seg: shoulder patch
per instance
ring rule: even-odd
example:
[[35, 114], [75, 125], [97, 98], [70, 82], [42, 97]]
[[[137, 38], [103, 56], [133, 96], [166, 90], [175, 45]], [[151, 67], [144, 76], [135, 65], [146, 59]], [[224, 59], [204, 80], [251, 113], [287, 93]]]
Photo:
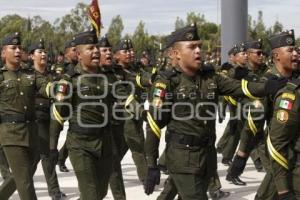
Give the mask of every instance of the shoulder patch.
[[287, 111], [283, 110], [278, 110], [276, 113], [276, 117], [277, 121], [279, 121], [281, 123], [286, 123], [288, 121], [289, 117], [289, 115]]
[[295, 94], [289, 93], [283, 93], [281, 97], [284, 98], [289, 99], [294, 101], [295, 99]]
[[159, 88], [166, 89], [166, 84], [159, 82], [158, 81], [155, 85], [155, 87]]

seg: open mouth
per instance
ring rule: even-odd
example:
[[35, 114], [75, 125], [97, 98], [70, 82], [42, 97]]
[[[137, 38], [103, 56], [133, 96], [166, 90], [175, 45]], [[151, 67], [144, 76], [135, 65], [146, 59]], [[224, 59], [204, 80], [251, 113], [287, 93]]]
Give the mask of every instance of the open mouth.
[[297, 64], [298, 64], [299, 60], [297, 59], [292, 59], [292, 63]]
[[92, 62], [93, 61], [99, 62], [100, 58], [99, 56], [93, 56], [92, 58]]

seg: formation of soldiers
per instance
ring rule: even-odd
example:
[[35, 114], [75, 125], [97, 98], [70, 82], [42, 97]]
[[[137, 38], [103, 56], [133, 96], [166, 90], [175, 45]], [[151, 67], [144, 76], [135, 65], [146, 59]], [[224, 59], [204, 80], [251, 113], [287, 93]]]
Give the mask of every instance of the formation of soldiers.
[[[66, 43], [64, 53], [64, 60], [49, 68], [45, 43], [41, 38], [25, 50], [21, 45], [21, 37], [19, 33], [12, 33], [1, 40], [0, 100], [0, 171], [4, 180], [0, 188], [0, 200], [6, 200], [17, 190], [21, 200], [37, 200], [33, 180], [37, 165], [41, 161], [47, 184], [49, 196], [54, 200], [64, 199], [66, 195], [60, 189], [55, 168], [57, 164], [62, 172], [69, 172], [64, 162], [69, 155], [77, 180], [81, 200], [99, 200], [105, 198], [109, 185], [115, 200], [126, 200], [126, 195], [122, 172], [121, 162], [127, 151], [131, 151], [139, 179], [147, 195], [151, 195], [160, 181], [161, 170], [167, 171], [169, 175], [157, 200], [170, 200], [176, 198], [186, 200], [207, 200], [209, 195], [213, 199], [227, 198], [231, 193], [222, 191], [217, 169], [217, 151], [223, 155], [222, 163], [229, 166], [226, 180], [240, 186], [247, 184], [238, 177], [243, 173], [249, 155], [253, 160], [258, 171], [265, 171], [266, 175], [257, 192], [255, 199], [286, 200], [300, 199], [299, 177], [300, 149], [299, 125], [300, 117], [299, 100], [300, 80], [298, 76], [299, 57], [295, 45], [294, 31], [283, 32], [269, 38], [272, 63], [266, 64], [261, 40], [244, 42], [234, 45], [228, 53], [229, 62], [219, 67], [220, 61], [218, 53], [213, 59], [208, 55], [206, 60], [202, 60], [201, 41], [195, 24], [174, 31], [167, 37], [163, 54], [166, 57], [152, 66], [148, 54], [144, 52], [139, 62], [136, 61], [135, 50], [131, 40], [122, 40], [115, 48], [110, 45], [109, 38], [105, 37], [98, 39], [94, 31], [79, 33]], [[230, 119], [222, 137], [216, 146], [216, 118], [221, 124], [226, 114], [226, 109], [230, 110]], [[66, 141], [62, 149], [57, 149], [59, 137], [65, 122], [69, 123]], [[165, 127], [166, 147], [159, 160], [158, 148], [162, 132]], [[30, 58], [32, 65], [28, 64], [27, 54]], [[145, 134], [142, 124], [146, 125]]]

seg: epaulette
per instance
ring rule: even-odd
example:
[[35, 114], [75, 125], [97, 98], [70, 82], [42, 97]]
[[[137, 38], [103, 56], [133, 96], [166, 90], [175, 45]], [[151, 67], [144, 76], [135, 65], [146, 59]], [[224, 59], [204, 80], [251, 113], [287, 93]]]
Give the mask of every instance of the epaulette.
[[228, 62], [225, 63], [223, 63], [221, 67], [221, 70], [228, 70], [234, 67]]
[[294, 92], [300, 85], [300, 79], [299, 78], [295, 78], [297, 79], [294, 79], [290, 81], [286, 84], [286, 89], [291, 91]]
[[200, 70], [200, 72], [204, 73], [215, 72], [215, 69], [213, 65], [211, 64], [206, 64], [202, 66]]
[[168, 80], [170, 79], [177, 74], [176, 70], [172, 69], [166, 69], [168, 70], [161, 71], [160, 70], [159, 75]]

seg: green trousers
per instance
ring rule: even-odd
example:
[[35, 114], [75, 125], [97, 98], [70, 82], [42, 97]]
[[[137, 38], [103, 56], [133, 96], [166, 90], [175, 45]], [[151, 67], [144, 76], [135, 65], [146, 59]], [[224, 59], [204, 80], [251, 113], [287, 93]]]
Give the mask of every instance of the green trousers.
[[266, 174], [257, 191], [255, 198], [255, 200], [272, 200], [277, 199], [277, 193], [275, 184], [273, 180], [274, 177], [273, 177], [270, 166], [270, 161], [267, 152], [266, 145], [264, 144], [260, 144], [258, 148], [260, 158], [263, 166], [266, 171]]
[[109, 182], [112, 194], [115, 200], [125, 200], [126, 198], [125, 188], [124, 183], [122, 172], [121, 161], [123, 158], [128, 149], [128, 147], [125, 140], [123, 132], [124, 130], [124, 124], [119, 123], [121, 124], [118, 124], [112, 125], [112, 131], [113, 141], [112, 139], [113, 147], [113, 166], [111, 176]]
[[69, 130], [67, 137], [67, 146], [69, 153], [69, 157], [75, 173], [78, 183], [80, 194], [80, 200], [102, 200], [106, 196], [108, 188], [109, 179], [111, 175], [112, 167], [112, 146], [111, 142], [112, 140], [111, 136], [110, 131], [106, 132], [98, 132], [90, 134], [86, 134], [76, 133]]
[[66, 145], [66, 141], [59, 151], [58, 163], [61, 164], [65, 164], [66, 160], [68, 156], [68, 150]]
[[217, 148], [220, 149], [221, 149], [222, 152], [225, 147], [228, 141], [230, 134], [230, 127], [228, 122], [226, 126], [226, 127], [223, 133], [223, 134], [219, 140], [217, 144]]
[[197, 200], [201, 199], [202, 200], [206, 200], [208, 199], [207, 194], [209, 178], [202, 177], [197, 174], [182, 174], [170, 173], [170, 176], [174, 182], [175, 185], [178, 191], [178, 192], [183, 200]]
[[3, 179], [7, 179], [10, 175], [11, 177], [11, 173], [9, 167], [8, 162], [3, 150], [2, 146], [0, 144], [0, 172]]
[[[60, 191], [60, 189], [56, 172], [55, 167], [57, 166], [51, 162], [50, 161], [49, 157], [50, 145], [50, 139], [49, 132], [50, 122], [48, 121], [41, 121], [37, 123], [39, 139], [39, 144], [40, 158], [43, 170], [47, 184], [48, 190], [48, 192], [50, 196], [54, 194], [55, 193]], [[36, 169], [39, 159], [35, 165], [34, 165]]]
[[145, 179], [147, 171], [147, 165], [145, 153], [144, 148], [144, 144], [145, 140], [143, 128], [143, 121], [139, 120], [140, 121], [134, 120], [126, 120], [124, 126], [124, 134], [126, 142], [132, 154], [132, 157], [137, 169], [138, 176], [140, 181], [143, 182]]
[[5, 182], [5, 186], [1, 187], [0, 194], [1, 200], [5, 200], [9, 198], [13, 193], [17, 189], [21, 200], [35, 200], [37, 199], [34, 187], [33, 181], [33, 177], [35, 166], [37, 162], [39, 156], [39, 152], [35, 149], [19, 146], [4, 146], [3, 149], [7, 158], [10, 167], [12, 171], [13, 177], [11, 177]]

